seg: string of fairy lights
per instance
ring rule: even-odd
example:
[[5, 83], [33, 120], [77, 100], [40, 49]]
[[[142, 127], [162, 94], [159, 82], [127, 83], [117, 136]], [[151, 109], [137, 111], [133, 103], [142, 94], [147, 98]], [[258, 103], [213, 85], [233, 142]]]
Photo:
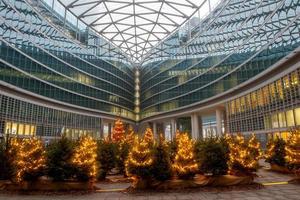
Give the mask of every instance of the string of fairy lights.
[[[150, 167], [154, 164], [155, 156], [153, 152], [153, 148], [156, 143], [152, 130], [148, 127], [145, 131], [143, 137], [139, 137], [132, 129], [129, 129], [128, 134], [125, 134], [125, 130], [122, 120], [116, 120], [114, 128], [114, 132], [111, 138], [111, 141], [107, 140], [106, 142], [116, 142], [130, 144], [130, 148], [128, 156], [125, 161], [125, 168], [126, 172], [130, 177], [135, 175], [128, 169], [133, 168], [145, 168]], [[33, 174], [46, 167], [46, 153], [42, 141], [36, 138], [25, 139], [15, 138], [9, 139], [9, 149], [8, 154], [11, 159], [12, 164], [16, 170], [14, 178], [16, 182], [23, 182], [25, 174]], [[229, 174], [236, 170], [255, 171], [258, 167], [258, 162], [262, 155], [260, 144], [254, 134], [247, 140], [242, 134], [232, 135], [226, 134], [225, 139], [229, 148], [229, 158], [228, 160]], [[184, 133], [176, 132], [175, 142], [177, 146], [175, 156], [172, 165], [173, 171], [179, 176], [191, 175], [196, 174], [199, 168], [195, 158], [194, 147], [195, 142], [190, 137], [188, 133]], [[77, 141], [71, 161], [74, 166], [86, 170], [90, 179], [96, 179], [99, 167], [97, 160], [97, 144], [96, 140], [89, 136], [83, 136]], [[285, 147], [286, 155], [285, 159], [287, 163], [300, 166], [300, 130], [295, 130], [291, 134]], [[266, 157], [270, 156], [275, 150], [274, 144], [271, 144], [268, 149]], [[169, 145], [164, 139], [161, 134], [159, 141], [164, 143], [166, 149]], [[242, 169], [237, 169], [237, 166], [244, 168]]]
[[26, 174], [34, 174], [34, 173], [39, 171], [46, 166], [45, 150], [41, 141], [35, 138], [26, 139], [16, 138], [11, 138], [9, 142], [9, 149], [8, 154], [9, 154], [8, 158], [12, 159], [11, 163], [14, 167], [16, 172], [13, 177], [14, 181], [18, 183], [22, 181], [23, 181], [25, 173]]
[[71, 163], [75, 165], [74, 166], [82, 169], [86, 169], [88, 172], [89, 178], [95, 178], [97, 174], [98, 169], [97, 164], [97, 143], [93, 138], [89, 136], [84, 136], [86, 137], [81, 137], [78, 142], [78, 145], [76, 145], [73, 157], [72, 156]]
[[254, 134], [251, 137], [248, 141], [247, 141], [243, 135], [239, 134], [235, 136], [233, 135], [227, 135], [225, 136], [227, 143], [229, 147], [229, 159], [228, 163], [229, 171], [230, 173], [234, 171], [238, 165], [242, 167], [244, 171], [254, 171], [257, 169], [258, 165], [258, 160], [262, 157], [262, 153], [260, 149], [260, 144], [257, 140]]

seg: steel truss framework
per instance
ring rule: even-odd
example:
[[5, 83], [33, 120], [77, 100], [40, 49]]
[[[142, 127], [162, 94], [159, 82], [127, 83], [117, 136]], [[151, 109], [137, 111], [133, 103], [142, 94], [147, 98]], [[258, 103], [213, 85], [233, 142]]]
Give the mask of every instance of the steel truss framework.
[[209, 6], [208, 10], [210, 10], [210, 0], [125, 0], [58, 0], [64, 5], [67, 10], [75, 15], [80, 20], [86, 24], [98, 33], [103, 36], [117, 46], [130, 57], [133, 62], [140, 63], [148, 52], [156, 46], [162, 40], [173, 33], [177, 28], [181, 26], [197, 12], [202, 6], [208, 2]]

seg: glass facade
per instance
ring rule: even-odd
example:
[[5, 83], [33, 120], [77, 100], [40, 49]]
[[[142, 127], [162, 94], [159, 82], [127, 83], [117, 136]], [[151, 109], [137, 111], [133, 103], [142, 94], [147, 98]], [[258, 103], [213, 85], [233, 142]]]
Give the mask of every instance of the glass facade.
[[127, 71], [121, 67], [117, 67], [98, 56], [87, 46], [80, 45], [65, 34], [57, 29], [56, 26], [45, 19], [25, 0], [4, 0], [0, 3], [1, 8], [0, 19], [0, 33], [1, 37], [0, 46], [0, 80], [23, 89], [45, 97], [66, 103], [110, 114], [117, 115], [130, 119], [135, 119], [133, 112], [134, 107], [133, 100], [133, 91], [134, 85], [133, 74], [130, 64]]
[[[158, 61], [154, 59], [153, 66], [151, 66], [151, 62], [146, 63], [141, 72], [142, 81], [141, 86], [141, 119], [166, 112], [190, 106], [223, 93], [254, 77], [269, 68], [297, 48], [300, 43], [299, 21], [300, 5], [298, 0], [247, 1], [237, 0], [222, 4], [197, 27], [195, 28], [199, 33], [187, 43], [181, 47], [177, 45], [178, 58], [182, 57], [183, 53], [187, 56], [185, 59], [178, 59]], [[174, 49], [177, 43], [175, 41]]]
[[31, 103], [14, 98], [4, 95], [0, 95], [0, 133], [5, 134], [22, 136], [26, 136], [59, 137], [62, 135], [66, 135], [72, 138], [76, 138], [84, 134], [88, 134], [94, 137], [100, 137], [101, 123], [100, 117], [86, 115], [64, 111]]
[[236, 99], [232, 100], [226, 104], [227, 122], [228, 131], [232, 133], [242, 132], [261, 131], [288, 129], [296, 126], [300, 126], [300, 101], [299, 103], [300, 96], [300, 69], [299, 69], [265, 86]]
[[[121, 40], [122, 45], [116, 46], [117, 36], [111, 36], [111, 41], [106, 40], [94, 23], [89, 24], [74, 8], [84, 6], [88, 19], [92, 20], [85, 3], [81, 4], [74, 0], [72, 9], [66, 9], [69, 1], [45, 0], [0, 0], [0, 88], [10, 89], [12, 95], [0, 90], [0, 133], [25, 136], [38, 136], [51, 137], [65, 134], [73, 138], [88, 134], [98, 137], [110, 134], [111, 120], [106, 127], [103, 121], [119, 117], [133, 123], [145, 122], [159, 115], [170, 119], [169, 112], [187, 112], [177, 116], [177, 126], [180, 130], [192, 133], [193, 129], [190, 113], [201, 116], [197, 111], [190, 111], [192, 107], [223, 98], [232, 91], [237, 90], [241, 84], [247, 85], [269, 72], [288, 74], [254, 91], [243, 91], [243, 96], [230, 97], [219, 103], [221, 108], [226, 110], [226, 119], [216, 124], [217, 118], [202, 121], [203, 136], [216, 135], [225, 125], [229, 132], [243, 132], [284, 129], [300, 125], [300, 90], [299, 86], [300, 76], [299, 68], [290, 73], [286, 73], [289, 67], [279, 69], [278, 65], [300, 48], [300, 2], [296, 0], [222, 0], [205, 0], [198, 11], [193, 12], [181, 27], [163, 40], [155, 39], [158, 43], [139, 52], [137, 46], [143, 43], [151, 43], [151, 37], [144, 41], [129, 42], [138, 35], [131, 33], [126, 36], [135, 37]], [[168, 126], [165, 130], [171, 139], [174, 129]], [[110, 33], [126, 35], [125, 31], [116, 30]], [[137, 23], [131, 26], [136, 30], [144, 26]], [[156, 22], [154, 26], [167, 26], [166, 24]], [[101, 21], [101, 25], [108, 23], [108, 26], [119, 25]], [[20, 96], [29, 96], [33, 99], [19, 99]], [[155, 35], [160, 33], [150, 31], [146, 34]], [[44, 106], [33, 101], [46, 102]], [[124, 49], [122, 44], [131, 44]], [[99, 12], [91, 7], [95, 15]], [[133, 48], [135, 52], [127, 52]], [[144, 14], [140, 13], [136, 18]]]

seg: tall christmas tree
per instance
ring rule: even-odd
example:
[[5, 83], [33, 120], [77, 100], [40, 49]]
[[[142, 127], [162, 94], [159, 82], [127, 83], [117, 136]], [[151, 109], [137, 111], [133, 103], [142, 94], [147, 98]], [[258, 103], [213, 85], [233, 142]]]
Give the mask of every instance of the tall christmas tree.
[[144, 134], [144, 138], [147, 142], [152, 143], [154, 142], [154, 136], [152, 130], [153, 129], [147, 128]]
[[155, 145], [154, 151], [155, 157], [153, 167], [153, 174], [154, 178], [158, 180], [163, 181], [170, 179], [171, 175], [171, 164], [170, 157], [168, 149], [168, 145], [164, 138], [162, 134], [161, 134], [159, 138], [159, 142]]
[[112, 141], [115, 142], [119, 142], [125, 138], [125, 129], [123, 123], [120, 119], [117, 119], [115, 122], [114, 127], [112, 133]]
[[152, 167], [154, 159], [152, 147], [152, 145], [145, 137], [141, 139], [137, 138], [136, 136], [134, 143], [134, 144], [130, 151], [127, 159], [125, 164], [126, 168], [127, 175], [129, 176], [133, 176], [139, 178], [147, 178], [151, 177], [152, 173]]
[[89, 136], [85, 136], [80, 138], [76, 147], [75, 146], [74, 154], [71, 160], [71, 163], [77, 168], [76, 172], [76, 176], [78, 180], [83, 181], [87, 181], [92, 179], [96, 177], [97, 175], [97, 144], [95, 140], [94, 140]]
[[249, 141], [245, 140], [244, 136], [240, 134], [236, 135], [238, 136], [233, 136], [227, 135], [226, 138], [229, 148], [229, 159], [228, 164], [230, 173], [237, 174], [241, 173], [244, 174], [249, 174], [252, 172], [257, 170], [258, 166], [258, 161], [261, 155], [260, 146], [259, 142], [255, 139], [257, 138], [253, 134]]
[[9, 147], [8, 156], [10, 160], [10, 163], [14, 170], [13, 176], [13, 180], [18, 183], [24, 181], [31, 181], [35, 180], [42, 175], [42, 170], [44, 169], [46, 162], [45, 155], [45, 151], [43, 145], [41, 141], [35, 138], [28, 139], [24, 139], [12, 138], [9, 143]]
[[179, 178], [184, 179], [188, 179], [193, 178], [193, 177], [196, 173], [198, 169], [198, 166], [195, 159], [194, 150], [194, 142], [190, 139], [188, 134], [186, 133], [176, 134], [177, 149], [174, 160], [173, 166], [172, 166], [174, 170], [177, 174]]
[[290, 136], [286, 144], [285, 151], [286, 149], [286, 156], [285, 158], [289, 168], [294, 171], [298, 174], [300, 174], [300, 130], [298, 129], [292, 131]]

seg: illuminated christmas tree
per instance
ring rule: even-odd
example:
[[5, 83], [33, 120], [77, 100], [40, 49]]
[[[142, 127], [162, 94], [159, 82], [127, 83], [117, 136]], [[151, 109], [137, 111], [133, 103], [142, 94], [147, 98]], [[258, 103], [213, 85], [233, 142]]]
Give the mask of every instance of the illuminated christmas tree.
[[73, 158], [72, 156], [71, 162], [76, 168], [76, 175], [77, 179], [83, 181], [87, 181], [92, 179], [96, 177], [97, 173], [97, 143], [89, 136], [84, 136], [79, 139], [78, 143], [75, 148]]
[[126, 172], [128, 176], [133, 176], [139, 178], [147, 178], [151, 177], [152, 173], [152, 167], [154, 159], [152, 145], [152, 143], [147, 140], [146, 141], [146, 137], [140, 139], [136, 136], [134, 143], [134, 144], [130, 151], [127, 159], [125, 163], [126, 168]]
[[42, 172], [45, 167], [46, 162], [45, 155], [45, 151], [43, 145], [41, 141], [35, 138], [27, 139], [23, 139], [13, 138], [9, 141], [9, 145], [8, 158], [10, 159], [10, 163], [14, 170], [13, 177], [13, 181], [19, 183], [23, 181], [31, 181], [35, 180], [42, 175]]
[[133, 145], [136, 133], [135, 135], [135, 133], [132, 127], [130, 127], [127, 134], [126, 135], [125, 140], [127, 144]]
[[294, 171], [298, 174], [300, 174], [300, 130], [298, 129], [292, 131], [290, 136], [286, 144], [285, 151], [286, 149], [286, 156], [285, 158], [289, 168], [290, 169]]
[[258, 161], [261, 156], [260, 145], [255, 136], [254, 134], [250, 139], [251, 140], [245, 140], [244, 136], [240, 134], [236, 135], [238, 136], [231, 136], [227, 135], [226, 137], [229, 147], [229, 159], [228, 164], [230, 173], [237, 174], [241, 173], [244, 174], [249, 174], [254, 171], [256, 171], [259, 165], [258, 166]]
[[125, 138], [125, 129], [123, 123], [120, 119], [117, 119], [115, 122], [114, 127], [112, 133], [112, 141], [115, 142], [119, 142]]
[[174, 170], [177, 174], [179, 178], [184, 179], [188, 179], [193, 178], [193, 177], [196, 173], [198, 169], [198, 166], [195, 159], [194, 150], [194, 142], [190, 139], [188, 134], [186, 133], [176, 134], [177, 149], [174, 160], [173, 166], [172, 166]]
[[153, 143], [154, 141], [154, 136], [152, 130], [149, 128], [147, 128], [144, 134], [144, 139], [148, 142]]

